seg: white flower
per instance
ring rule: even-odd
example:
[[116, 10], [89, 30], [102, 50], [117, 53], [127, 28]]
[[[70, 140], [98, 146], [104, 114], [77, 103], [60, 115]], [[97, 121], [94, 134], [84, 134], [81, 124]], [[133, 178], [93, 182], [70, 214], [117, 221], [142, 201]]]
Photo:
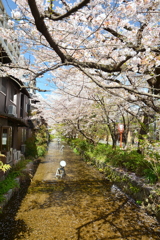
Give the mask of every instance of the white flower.
[[148, 40], [147, 42], [146, 40], [146, 45], [149, 46], [153, 45], [152, 41]]
[[147, 54], [150, 53], [151, 49], [150, 48], [146, 48], [146, 52]]
[[141, 59], [140, 58], [135, 56], [134, 58], [133, 56], [132, 62], [135, 64], [140, 64], [141, 63]]
[[146, 21], [145, 20], [145, 16], [141, 14], [138, 14], [137, 17], [138, 20], [142, 22]]
[[127, 58], [124, 56], [120, 56], [119, 60], [122, 61], [123, 61]]
[[10, 20], [8, 20], [8, 25], [9, 27], [13, 27], [14, 25], [14, 21]]
[[159, 66], [160, 64], [160, 60], [157, 60], [156, 62], [156, 66]]
[[13, 9], [12, 13], [12, 17], [15, 19], [20, 19], [21, 17], [21, 13], [18, 11], [14, 11]]

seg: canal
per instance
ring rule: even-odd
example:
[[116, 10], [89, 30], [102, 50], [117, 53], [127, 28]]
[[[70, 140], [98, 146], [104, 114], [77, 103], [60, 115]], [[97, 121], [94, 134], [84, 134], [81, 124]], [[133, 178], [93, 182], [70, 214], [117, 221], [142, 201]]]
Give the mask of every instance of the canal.
[[[39, 165], [37, 170], [27, 191], [25, 193], [26, 186], [22, 186], [21, 190], [8, 204], [0, 220], [0, 239], [3, 240], [90, 240], [107, 240], [111, 239], [118, 240], [145, 240], [160, 239], [160, 224], [152, 217], [148, 215], [141, 209], [129, 198], [124, 194], [112, 183], [106, 180], [103, 175], [96, 170], [93, 166], [89, 166], [84, 162], [71, 150], [69, 146], [65, 146], [64, 150], [60, 150], [60, 145], [56, 142], [52, 142], [49, 146], [48, 153]], [[65, 168], [66, 170], [66, 177], [62, 180], [56, 179], [55, 174], [61, 160], [65, 160], [67, 164]]]

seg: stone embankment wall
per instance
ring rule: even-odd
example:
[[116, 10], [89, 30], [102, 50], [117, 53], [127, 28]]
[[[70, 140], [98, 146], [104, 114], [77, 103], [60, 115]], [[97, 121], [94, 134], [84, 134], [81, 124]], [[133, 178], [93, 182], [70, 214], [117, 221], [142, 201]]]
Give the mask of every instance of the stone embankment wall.
[[160, 183], [154, 184], [149, 184], [146, 179], [136, 176], [135, 173], [127, 172], [125, 170], [118, 168], [113, 167], [109, 165], [107, 165], [96, 160], [94, 162], [97, 167], [105, 176], [105, 178], [112, 182], [119, 187], [121, 191], [122, 191], [134, 200], [136, 204], [138, 204], [141, 208], [145, 209], [147, 213], [151, 215], [156, 217], [159, 222], [160, 220]]

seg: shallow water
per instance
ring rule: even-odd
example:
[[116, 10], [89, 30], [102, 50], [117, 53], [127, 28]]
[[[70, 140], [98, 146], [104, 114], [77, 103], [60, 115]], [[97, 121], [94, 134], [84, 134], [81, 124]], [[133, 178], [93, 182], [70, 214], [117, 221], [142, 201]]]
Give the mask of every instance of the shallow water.
[[[12, 205], [6, 209], [5, 216], [0, 222], [0, 239], [7, 240], [17, 240], [21, 239], [38, 240], [106, 240], [110, 239], [145, 240], [160, 239], [160, 224], [154, 218], [149, 216], [142, 210], [130, 199], [122, 193], [111, 183], [105, 180], [103, 175], [91, 166], [89, 166], [81, 160], [79, 156], [75, 155], [69, 147], [65, 145], [64, 152], [60, 151], [60, 146], [56, 143], [51, 143], [49, 149], [48, 154], [45, 159], [41, 162], [25, 197], [21, 200], [12, 200]], [[61, 180], [55, 179], [55, 172], [61, 160], [65, 160], [67, 164], [66, 169], [67, 176]], [[18, 202], [20, 202], [20, 206], [18, 208]], [[14, 206], [17, 206], [17, 210]]]

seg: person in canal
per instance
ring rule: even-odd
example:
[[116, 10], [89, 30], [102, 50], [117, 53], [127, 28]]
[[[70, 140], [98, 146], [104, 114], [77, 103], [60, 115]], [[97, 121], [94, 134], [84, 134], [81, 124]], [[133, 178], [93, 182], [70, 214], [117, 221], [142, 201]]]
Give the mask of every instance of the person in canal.
[[66, 165], [66, 163], [63, 159], [60, 163], [60, 167], [57, 169], [56, 174], [56, 178], [62, 178], [66, 175], [65, 168], [64, 168]]

